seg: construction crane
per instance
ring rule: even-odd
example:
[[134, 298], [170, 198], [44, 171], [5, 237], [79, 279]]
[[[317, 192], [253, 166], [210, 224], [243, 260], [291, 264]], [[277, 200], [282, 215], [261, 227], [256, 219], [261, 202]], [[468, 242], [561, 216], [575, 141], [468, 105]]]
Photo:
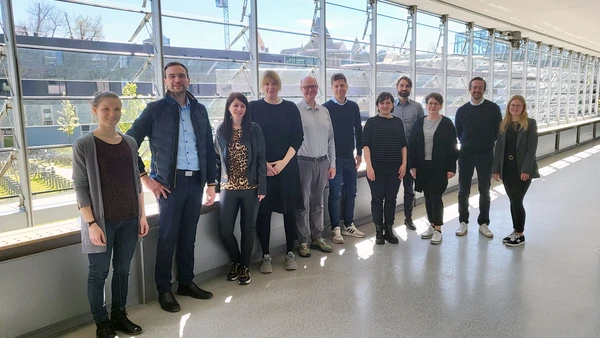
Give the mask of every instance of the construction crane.
[[224, 25], [224, 38], [225, 48], [228, 48], [230, 44], [230, 37], [229, 24], [228, 26], [229, 20], [229, 13], [228, 0], [215, 0], [216, 2], [216, 7], [218, 8], [222, 8], [223, 10], [223, 20], [225, 24]]

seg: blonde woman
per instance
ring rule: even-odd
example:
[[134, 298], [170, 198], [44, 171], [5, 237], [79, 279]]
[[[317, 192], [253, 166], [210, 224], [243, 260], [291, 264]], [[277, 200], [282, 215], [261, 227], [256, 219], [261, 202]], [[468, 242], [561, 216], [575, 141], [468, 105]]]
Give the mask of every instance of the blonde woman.
[[533, 178], [540, 178], [536, 158], [536, 152], [538, 141], [537, 125], [534, 119], [528, 118], [526, 100], [520, 95], [515, 95], [509, 100], [505, 116], [500, 125], [500, 130], [495, 149], [495, 155], [492, 173], [496, 181], [502, 180], [504, 187], [509, 198], [514, 231], [503, 239], [503, 243], [511, 247], [521, 245], [525, 243], [524, 229], [526, 213], [523, 204], [523, 200]]
[[262, 129], [265, 141], [266, 173], [266, 181], [267, 189], [265, 198], [260, 202], [256, 224], [257, 232], [263, 255], [262, 263], [260, 269], [260, 273], [269, 273], [273, 272], [270, 248], [271, 216], [273, 212], [283, 214], [287, 253], [285, 257], [284, 266], [286, 270], [297, 270], [297, 265], [293, 251], [297, 227], [294, 211], [303, 207], [303, 202], [299, 169], [296, 153], [302, 144], [304, 137], [301, 119], [299, 110], [295, 103], [282, 99], [278, 96], [281, 89], [281, 79], [275, 71], [268, 70], [262, 75], [261, 85], [265, 98], [249, 102], [248, 109], [254, 122]]
[[[116, 128], [121, 116], [121, 101], [118, 95], [112, 92], [98, 92], [91, 103], [93, 113], [98, 121], [98, 127], [92, 132], [78, 138], [73, 145], [73, 180], [76, 198], [82, 215], [81, 219], [82, 251], [88, 255], [89, 269], [87, 288], [91, 312], [97, 327], [96, 336], [100, 338], [116, 337], [115, 329], [129, 335], [136, 335], [142, 333], [142, 328], [128, 319], [125, 309], [127, 300], [130, 264], [134, 254], [138, 238], [148, 234], [148, 223], [146, 218], [137, 162], [137, 143], [132, 137], [117, 132]], [[112, 282], [112, 299], [110, 321], [105, 302], [105, 282], [109, 272], [111, 257], [113, 269]]]

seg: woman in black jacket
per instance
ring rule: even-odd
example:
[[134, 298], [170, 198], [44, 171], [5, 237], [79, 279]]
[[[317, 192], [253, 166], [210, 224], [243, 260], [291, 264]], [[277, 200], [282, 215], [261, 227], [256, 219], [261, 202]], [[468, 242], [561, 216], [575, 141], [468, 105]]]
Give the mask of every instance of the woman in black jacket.
[[276, 71], [268, 70], [263, 73], [261, 81], [261, 87], [265, 98], [248, 103], [253, 121], [262, 128], [266, 145], [267, 175], [267, 196], [260, 204], [257, 219], [257, 233], [261, 246], [263, 257], [260, 269], [260, 273], [269, 273], [273, 271], [270, 249], [271, 219], [272, 212], [283, 213], [284, 229], [286, 240], [286, 254], [284, 260], [284, 266], [286, 270], [292, 271], [297, 269], [297, 264], [293, 253], [294, 243], [297, 232], [297, 226], [294, 211], [303, 207], [303, 202], [299, 168], [296, 153], [302, 144], [304, 137], [302, 123], [299, 110], [295, 103], [280, 98], [281, 80]]
[[525, 238], [523, 234], [526, 214], [523, 204], [523, 200], [533, 178], [540, 178], [536, 158], [536, 153], [538, 141], [537, 127], [535, 119], [528, 118], [526, 100], [520, 95], [514, 95], [508, 102], [506, 115], [500, 125], [500, 130], [495, 149], [495, 156], [492, 168], [493, 177], [497, 181], [502, 180], [507, 194], [510, 200], [510, 207], [514, 231], [502, 240], [508, 246], [518, 246], [525, 243]]
[[[250, 284], [251, 280], [249, 269], [250, 259], [253, 249], [256, 220], [260, 201], [266, 196], [266, 172], [265, 143], [261, 128], [251, 121], [250, 114], [245, 112], [249, 102], [243, 94], [234, 92], [227, 98], [224, 119], [217, 132], [215, 145], [217, 156], [217, 191], [220, 191], [220, 204], [219, 235], [230, 256], [232, 263], [226, 279], [231, 281], [238, 280], [240, 285]], [[239, 209], [241, 209], [241, 253], [238, 247], [237, 241], [233, 233], [236, 218]]]
[[442, 240], [441, 227], [443, 223], [443, 211], [444, 207], [442, 197], [448, 185], [448, 180], [456, 174], [456, 162], [458, 158], [457, 140], [455, 128], [451, 120], [439, 114], [443, 104], [443, 97], [437, 93], [431, 93], [426, 98], [426, 104], [428, 115], [416, 121], [413, 126], [409, 148], [409, 162], [411, 174], [415, 180], [415, 190], [424, 193], [428, 220], [431, 226], [420, 236], [424, 239], [431, 239], [431, 244], [440, 244]]

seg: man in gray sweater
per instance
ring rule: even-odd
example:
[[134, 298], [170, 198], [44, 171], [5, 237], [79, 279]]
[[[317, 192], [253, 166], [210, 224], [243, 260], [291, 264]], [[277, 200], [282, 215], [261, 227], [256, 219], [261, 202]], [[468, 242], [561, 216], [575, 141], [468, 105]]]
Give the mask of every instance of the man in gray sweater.
[[[398, 93], [398, 97], [395, 104], [393, 115], [399, 117], [403, 122], [407, 140], [410, 144], [410, 138], [413, 125], [418, 119], [424, 116], [424, 111], [421, 104], [409, 98], [413, 84], [411, 79], [406, 76], [401, 76], [396, 85]], [[413, 185], [414, 180], [410, 174], [404, 176], [403, 180], [404, 194], [404, 209], [405, 219], [404, 224], [411, 230], [417, 230], [412, 219], [412, 213], [414, 204], [415, 196]]]

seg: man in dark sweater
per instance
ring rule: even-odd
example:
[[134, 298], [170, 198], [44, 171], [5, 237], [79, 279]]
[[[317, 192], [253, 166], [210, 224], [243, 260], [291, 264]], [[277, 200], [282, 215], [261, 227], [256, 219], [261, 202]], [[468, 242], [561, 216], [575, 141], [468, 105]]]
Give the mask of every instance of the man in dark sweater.
[[[336, 168], [337, 172], [334, 178], [329, 180], [329, 187], [328, 208], [332, 230], [331, 235], [333, 243], [344, 244], [342, 235], [361, 238], [366, 236], [353, 225], [354, 210], [357, 191], [357, 170], [361, 164], [362, 146], [362, 128], [359, 108], [356, 102], [346, 99], [346, 93], [348, 88], [346, 77], [341, 73], [335, 73], [331, 79], [331, 86], [335, 97], [323, 104], [329, 111], [333, 127], [336, 156]], [[339, 225], [340, 216], [339, 204], [342, 182], [345, 188], [345, 197], [344, 230]], [[356, 155], [353, 154], [356, 148]]]
[[474, 77], [469, 84], [469, 91], [472, 99], [458, 109], [455, 118], [455, 124], [458, 137], [460, 141], [460, 153], [458, 162], [459, 168], [459, 190], [458, 197], [460, 226], [456, 232], [456, 236], [462, 236], [468, 231], [469, 215], [469, 197], [474, 169], [477, 170], [479, 196], [479, 209], [480, 213], [478, 218], [479, 232], [486, 237], [493, 238], [493, 233], [488, 229], [489, 222], [491, 173], [493, 158], [493, 151], [499, 130], [499, 125], [502, 119], [502, 114], [498, 105], [491, 101], [484, 99], [483, 95], [486, 90], [486, 83], [482, 77]]

